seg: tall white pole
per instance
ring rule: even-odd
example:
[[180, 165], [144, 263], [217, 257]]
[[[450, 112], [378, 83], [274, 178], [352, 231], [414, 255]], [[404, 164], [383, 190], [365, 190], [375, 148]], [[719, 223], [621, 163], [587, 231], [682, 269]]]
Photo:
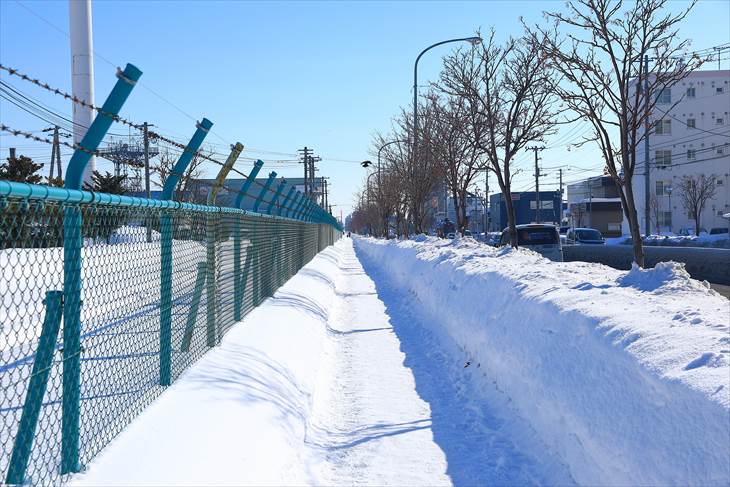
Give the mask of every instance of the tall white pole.
[[[92, 11], [91, 0], [69, 0], [70, 43], [72, 67], [72, 92], [74, 96], [90, 105], [94, 105], [93, 50], [92, 19]], [[92, 109], [73, 102], [74, 143], [80, 143], [93, 120], [94, 114]], [[96, 167], [96, 158], [92, 156], [84, 172], [83, 181], [91, 184], [91, 176]]]

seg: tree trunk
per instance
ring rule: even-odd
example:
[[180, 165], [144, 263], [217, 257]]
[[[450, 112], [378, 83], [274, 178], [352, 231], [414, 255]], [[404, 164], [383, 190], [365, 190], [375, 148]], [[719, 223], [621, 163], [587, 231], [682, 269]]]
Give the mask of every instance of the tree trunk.
[[[463, 237], [463, 235], [461, 215], [459, 211], [459, 205], [461, 200], [458, 196], [458, 191], [452, 187], [452, 198], [454, 206], [456, 223], [456, 231], [460, 232]], [[448, 212], [446, 212], [446, 217], [448, 217]]]
[[625, 188], [619, 188], [625, 200], [624, 213], [628, 220], [634, 254], [634, 260], [639, 267], [645, 268], [645, 258], [643, 250], [643, 245], [634, 198], [631, 179], [626, 177]]
[[700, 233], [700, 211], [695, 210], [694, 214], [695, 220], [695, 234], [698, 238], [699, 237]]
[[[510, 237], [510, 242], [512, 247], [518, 248], [518, 243], [516, 226], [516, 222], [513, 203], [511, 197], [511, 193], [507, 191], [505, 199]], [[503, 196], [505, 193], [503, 190]]]

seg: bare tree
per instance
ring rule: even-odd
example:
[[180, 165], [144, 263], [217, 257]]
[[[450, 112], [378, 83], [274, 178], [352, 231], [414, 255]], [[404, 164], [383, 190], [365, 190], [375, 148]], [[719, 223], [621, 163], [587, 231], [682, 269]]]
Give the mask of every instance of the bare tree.
[[552, 28], [537, 27], [531, 36], [535, 43], [544, 46], [544, 51], [564, 80], [557, 88], [559, 95], [569, 109], [592, 125], [593, 132], [578, 145], [590, 142], [598, 144], [610, 175], [618, 188], [623, 208], [631, 232], [635, 262], [643, 267], [645, 262], [632, 179], [637, 168], [637, 148], [647, 132], [643, 127], [649, 125], [651, 114], [660, 112], [655, 110], [661, 91], [670, 88], [699, 66], [702, 60], [685, 55], [688, 41], [679, 39], [677, 28], [694, 4], [677, 14], [665, 13], [666, 0], [638, 0], [634, 2], [619, 0], [572, 0], [567, 3], [567, 12], [545, 13], [548, 19], [555, 22]]
[[686, 211], [692, 216], [695, 222], [695, 235], [699, 236], [701, 224], [701, 214], [706, 205], [707, 201], [713, 198], [716, 194], [715, 175], [706, 176], [702, 174], [698, 176], [690, 175], [683, 177], [678, 186], [681, 202]]
[[[403, 233], [407, 237], [409, 233], [409, 225], [405, 223], [406, 217], [415, 233], [423, 233], [428, 225], [429, 213], [428, 202], [442, 176], [441, 167], [436, 161], [430, 151], [421, 143], [418, 148], [418, 157], [413, 157], [413, 143], [393, 144], [382, 151], [382, 158], [387, 161], [389, 169], [397, 180], [402, 194], [402, 202], [407, 208], [397, 208], [395, 216], [404, 218]], [[402, 109], [400, 115], [394, 119], [392, 140], [412, 141], [412, 117]], [[425, 104], [419, 107], [419, 134], [430, 133], [433, 122], [432, 110], [429, 105]]]
[[430, 150], [432, 157], [442, 165], [442, 169], [448, 189], [454, 202], [458, 230], [463, 236], [467, 226], [466, 203], [469, 188], [477, 176], [484, 168], [475, 145], [471, 142], [469, 122], [469, 115], [465, 100], [459, 97], [451, 96], [440, 96], [433, 91], [426, 97], [429, 102], [433, 119], [429, 132], [421, 134], [426, 148]]
[[526, 38], [510, 39], [503, 45], [498, 44], [493, 31], [479, 47], [466, 50], [461, 49], [446, 58], [438, 87], [446, 94], [463, 99], [468, 116], [472, 144], [486, 161], [488, 169], [495, 174], [505, 200], [512, 247], [518, 246], [514, 208], [511, 196], [512, 179], [516, 172], [513, 163], [514, 157], [530, 143], [540, 141], [554, 132], [556, 119], [555, 74], [549, 63], [545, 62], [542, 46]]
[[[201, 166], [205, 159], [196, 154], [193, 158], [181, 177], [175, 189], [173, 199], [185, 201], [197, 201], [199, 198], [196, 193], [200, 190], [198, 181], [202, 175], [202, 170]], [[158, 157], [158, 162], [151, 169], [159, 174], [159, 182], [155, 182], [161, 189], [167, 180], [179, 158], [179, 154], [173, 153], [169, 151], [161, 151]], [[211, 150], [209, 156], [214, 155]]]

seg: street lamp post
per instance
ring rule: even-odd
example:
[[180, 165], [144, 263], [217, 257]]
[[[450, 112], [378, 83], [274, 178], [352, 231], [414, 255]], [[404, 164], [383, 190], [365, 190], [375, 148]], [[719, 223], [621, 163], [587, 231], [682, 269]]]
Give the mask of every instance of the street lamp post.
[[400, 140], [396, 140], [385, 143], [378, 150], [377, 156], [378, 158], [377, 173], [378, 171], [378, 183], [380, 189], [381, 179], [381, 153], [384, 148], [390, 145], [397, 143], [405, 143], [408, 141]]
[[473, 46], [482, 42], [482, 38], [478, 36], [473, 36], [471, 37], [459, 38], [451, 39], [435, 43], [421, 51], [417, 57], [414, 64], [413, 100], [413, 161], [414, 165], [417, 152], [417, 99], [418, 95], [417, 82], [417, 73], [418, 63], [421, 57], [428, 51], [433, 48], [444, 44], [456, 42], [470, 42]]

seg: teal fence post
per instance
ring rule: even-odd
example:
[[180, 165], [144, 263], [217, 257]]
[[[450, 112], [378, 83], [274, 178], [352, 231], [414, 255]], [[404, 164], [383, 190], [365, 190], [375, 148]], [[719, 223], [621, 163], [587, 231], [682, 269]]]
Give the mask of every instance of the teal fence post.
[[288, 205], [294, 193], [296, 187], [292, 186], [287, 194], [284, 200], [279, 208], [278, 214], [280, 217], [282, 213], [282, 209], [286, 209], [284, 216], [287, 218], [290, 210], [290, 208]]
[[245, 197], [264, 163], [260, 160], [257, 160], [254, 164], [254, 166], [248, 176], [237, 196], [234, 205], [235, 208], [241, 208]]
[[46, 391], [61, 322], [63, 291], [47, 291], [45, 300], [46, 312], [36, 353], [27, 391], [7, 473], [6, 484], [22, 484], [26, 481], [25, 476], [44, 396]]
[[302, 215], [302, 210], [304, 206], [305, 200], [306, 199], [304, 195], [300, 192], [297, 193], [298, 203], [294, 212], [293, 217], [294, 218], [300, 220]]
[[[242, 307], [244, 296], [244, 290], [246, 283], [246, 277], [240, 277], [241, 255], [241, 218], [237, 218], [234, 228], [234, 320], [239, 321], [242, 317]], [[234, 207], [240, 209], [243, 203], [245, 197], [257, 175], [264, 163], [260, 160], [257, 160], [238, 194], [234, 203]], [[250, 245], [246, 255], [246, 266], [250, 261]]]
[[[81, 288], [81, 263], [82, 242], [81, 227], [82, 221], [81, 210], [77, 204], [70, 204], [64, 207], [64, 277], [63, 376], [61, 474], [70, 473], [79, 471], [80, 380]], [[117, 72], [118, 80], [70, 160], [66, 174], [65, 189], [81, 189], [84, 171], [92, 155], [96, 150], [142, 73], [139, 69], [128, 63], [124, 70]]]
[[193, 334], [203, 287], [205, 283], [207, 271], [207, 267], [205, 262], [200, 262], [198, 263], [196, 280], [193, 295], [191, 302], [190, 308], [188, 312], [186, 325], [183, 336], [180, 350], [183, 352], [189, 351], [190, 346]]
[[240, 321], [242, 312], [243, 288], [244, 284], [241, 283], [241, 273], [240, 269], [241, 265], [241, 232], [240, 223], [241, 217], [237, 216], [234, 228], [234, 250], [233, 248], [234, 270], [234, 321]]
[[[262, 245], [261, 243], [254, 240], [252, 250], [252, 259], [254, 259], [254, 272], [252, 278], [253, 306], [259, 306], [261, 292], [260, 288], [261, 276], [260, 253]], [[258, 221], [253, 221], [254, 235], [257, 233]]]
[[[162, 214], [161, 219], [161, 270], [160, 293], [160, 385], [165, 386], [171, 384], [172, 332], [172, 252], [173, 218], [169, 211]], [[197, 125], [196, 131], [168, 177], [163, 188], [161, 199], [172, 200], [173, 193], [181, 177], [202, 143], [213, 124], [208, 120], [204, 118]]]
[[[217, 286], [216, 271], [216, 255], [215, 248], [219, 228], [222, 223], [222, 213], [217, 212], [206, 214], [206, 239], [207, 247], [206, 260], [207, 264], [206, 293], [207, 346], [211, 347], [215, 345], [222, 334], [220, 326], [216, 326], [216, 306], [217, 302], [216, 295]], [[231, 149], [229, 156], [219, 171], [214, 183], [209, 192], [207, 202], [208, 206], [215, 206], [217, 195], [225, 180], [243, 149], [243, 145], [238, 141]], [[237, 275], [237, 269], [234, 269], [234, 281]]]
[[278, 205], [281, 194], [283, 189], [286, 184], [286, 179], [282, 178], [276, 190], [273, 198], [269, 202], [266, 210], [266, 214], [273, 215], [272, 208], [277, 205]]
[[272, 171], [269, 176], [266, 182], [262, 188], [253, 206], [253, 212], [258, 212], [260, 206], [266, 193], [268, 192], [273, 181], [277, 174], [276, 172]]

